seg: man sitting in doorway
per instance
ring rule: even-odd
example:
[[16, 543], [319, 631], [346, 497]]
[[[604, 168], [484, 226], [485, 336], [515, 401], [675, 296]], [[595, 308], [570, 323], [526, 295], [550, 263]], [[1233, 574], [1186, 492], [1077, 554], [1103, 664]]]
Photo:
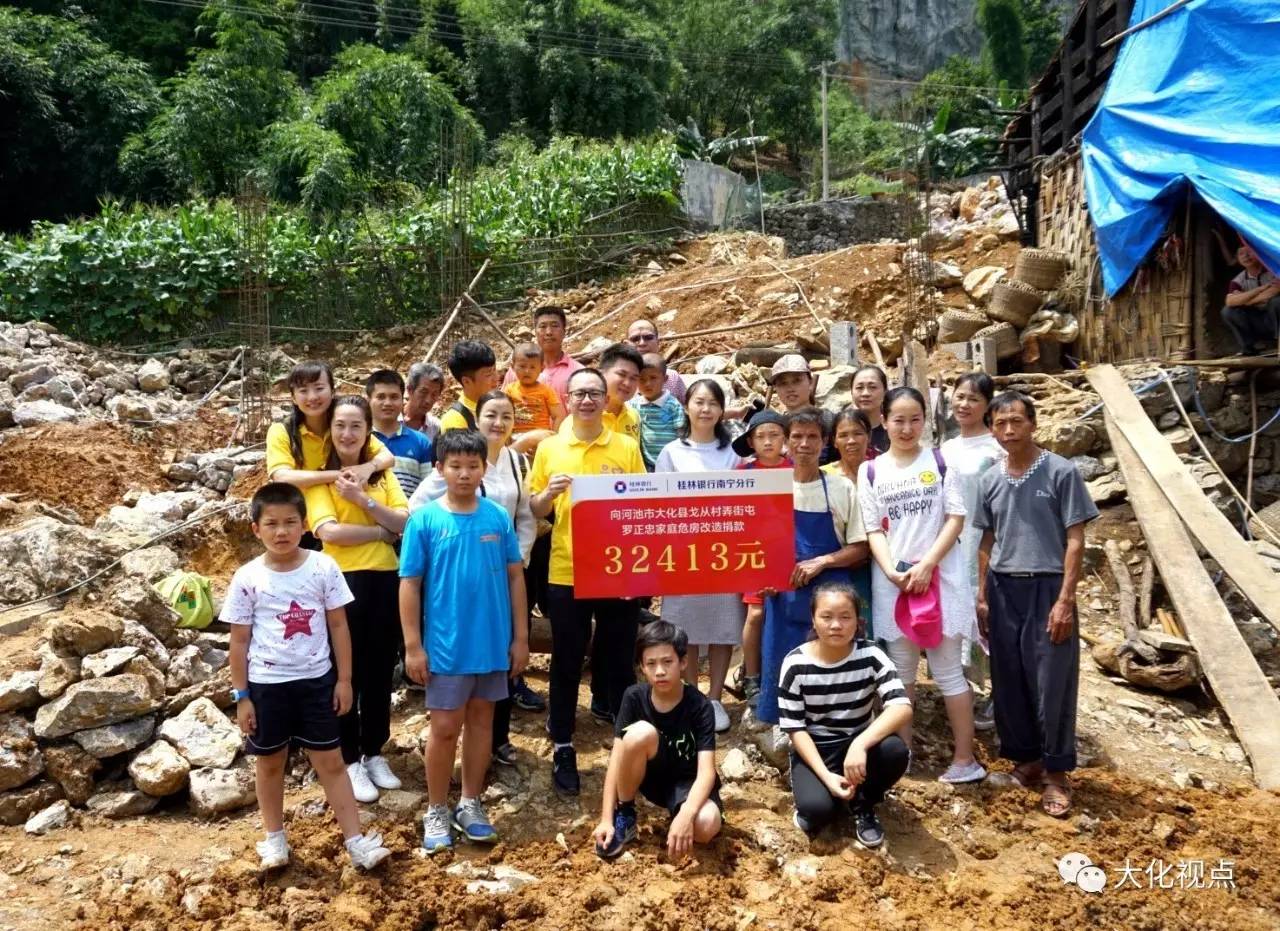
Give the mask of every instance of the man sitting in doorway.
[[1275, 350], [1280, 339], [1280, 281], [1266, 269], [1252, 248], [1243, 244], [1237, 251], [1236, 257], [1243, 270], [1233, 278], [1228, 287], [1223, 315], [1224, 320], [1238, 341], [1243, 355], [1253, 355], [1270, 350]]

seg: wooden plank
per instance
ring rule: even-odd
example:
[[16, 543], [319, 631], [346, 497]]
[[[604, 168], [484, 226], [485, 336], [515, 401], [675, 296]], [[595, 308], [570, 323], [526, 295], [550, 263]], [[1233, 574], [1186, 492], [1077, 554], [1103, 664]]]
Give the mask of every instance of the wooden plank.
[[[1138, 451], [1142, 461], [1191, 532], [1231, 578], [1262, 617], [1280, 631], [1280, 576], [1273, 572], [1252, 549], [1231, 524], [1209, 501], [1165, 438], [1160, 434], [1119, 372], [1112, 365], [1101, 365], [1087, 370], [1087, 379], [1099, 394], [1119, 428]], [[1161, 566], [1161, 577], [1168, 582], [1169, 574]]]
[[1061, 56], [1062, 108], [1062, 135], [1064, 144], [1074, 136], [1074, 104], [1073, 93], [1072, 56], [1065, 47]]
[[1113, 418], [1107, 414], [1107, 430], [1127, 486], [1128, 497], [1169, 594], [1183, 621], [1186, 633], [1216, 697], [1230, 719], [1239, 740], [1250, 759], [1257, 784], [1264, 789], [1280, 789], [1280, 700], [1263, 674], [1217, 592], [1179, 518]]

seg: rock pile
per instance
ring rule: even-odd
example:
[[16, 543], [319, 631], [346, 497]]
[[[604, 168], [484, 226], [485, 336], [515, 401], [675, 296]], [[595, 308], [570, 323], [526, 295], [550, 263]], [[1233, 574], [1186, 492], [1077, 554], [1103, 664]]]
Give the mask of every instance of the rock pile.
[[[181, 350], [164, 361], [154, 358], [137, 361], [108, 361], [108, 353], [64, 337], [46, 322], [12, 323], [0, 321], [0, 429], [79, 420], [94, 417], [148, 423], [189, 412], [191, 405], [219, 384], [238, 355], [236, 349]], [[220, 390], [230, 393], [240, 390], [236, 372], [220, 385]], [[131, 357], [121, 355], [112, 357], [123, 360]]]

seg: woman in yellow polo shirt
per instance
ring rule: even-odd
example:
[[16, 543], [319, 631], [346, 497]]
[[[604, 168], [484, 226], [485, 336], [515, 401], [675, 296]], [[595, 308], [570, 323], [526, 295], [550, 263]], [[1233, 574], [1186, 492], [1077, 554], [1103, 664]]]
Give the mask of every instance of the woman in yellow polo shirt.
[[[273, 423], [268, 430], [266, 440], [267, 453], [266, 468], [268, 480], [286, 482], [304, 490], [313, 486], [333, 483], [341, 471], [329, 466], [332, 449], [329, 434], [334, 407], [335, 381], [331, 367], [324, 361], [308, 361], [296, 365], [291, 371], [287, 381], [293, 404], [291, 413], [283, 423]], [[352, 472], [367, 484], [374, 472], [391, 469], [395, 457], [375, 438], [370, 438], [371, 454], [369, 461], [353, 468]]]
[[408, 515], [408, 502], [391, 470], [374, 470], [367, 485], [354, 475], [357, 469], [370, 463], [372, 452], [372, 413], [366, 398], [346, 395], [333, 403], [330, 433], [332, 448], [326, 467], [337, 475], [332, 484], [314, 485], [305, 491], [310, 528], [324, 544], [324, 551], [336, 561], [356, 599], [346, 607], [352, 646], [352, 711], [340, 719], [341, 746], [355, 796], [362, 803], [378, 799], [378, 789], [399, 789], [400, 783], [382, 755], [382, 747], [390, 737], [390, 709], [393, 672], [400, 642], [398, 560], [393, 544], [402, 532]]

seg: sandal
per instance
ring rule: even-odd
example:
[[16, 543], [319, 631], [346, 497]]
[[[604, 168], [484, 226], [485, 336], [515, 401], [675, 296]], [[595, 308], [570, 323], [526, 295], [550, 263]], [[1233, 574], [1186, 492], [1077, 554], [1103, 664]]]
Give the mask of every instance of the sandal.
[[1031, 790], [1040, 789], [1044, 783], [1044, 770], [1042, 765], [1038, 760], [1019, 764], [1013, 768], [1010, 774], [1014, 781], [1024, 788]]
[[1043, 790], [1041, 806], [1045, 813], [1056, 818], [1064, 818], [1070, 813], [1072, 802], [1072, 790], [1069, 784], [1061, 784], [1045, 782]]

